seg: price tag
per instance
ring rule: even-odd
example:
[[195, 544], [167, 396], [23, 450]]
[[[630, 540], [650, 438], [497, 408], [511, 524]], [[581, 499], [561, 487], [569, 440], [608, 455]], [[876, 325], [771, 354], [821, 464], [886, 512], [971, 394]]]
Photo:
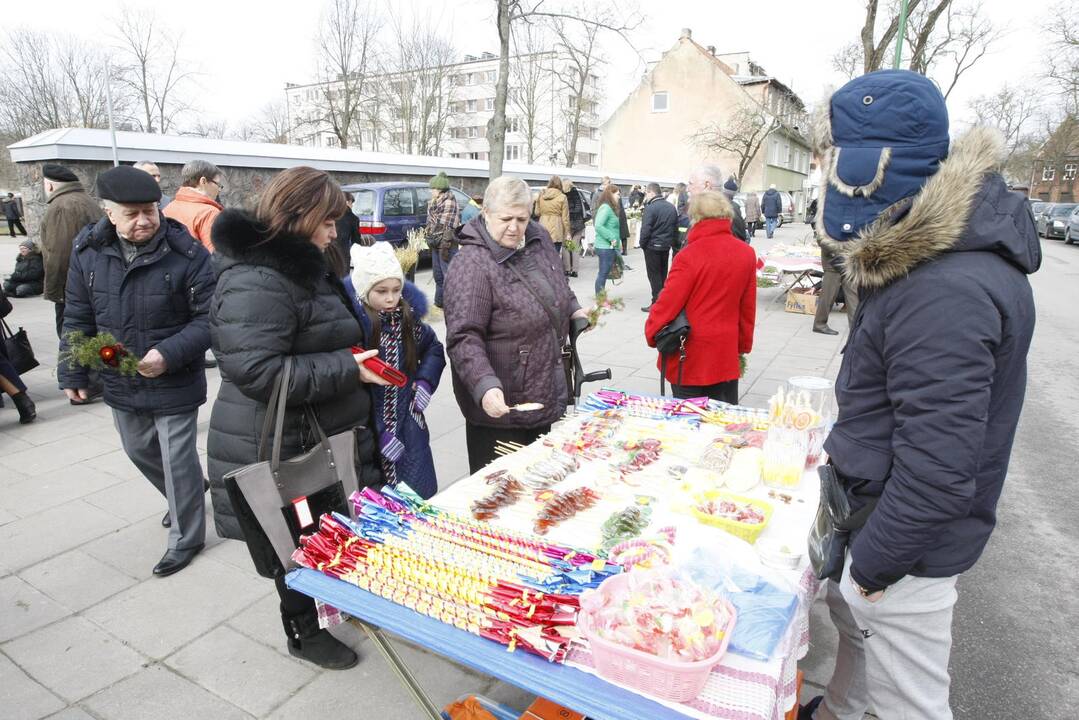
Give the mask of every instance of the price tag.
[[308, 503], [307, 496], [302, 496], [293, 500], [292, 502], [298, 523], [301, 530], [306, 528], [314, 524], [314, 520]]

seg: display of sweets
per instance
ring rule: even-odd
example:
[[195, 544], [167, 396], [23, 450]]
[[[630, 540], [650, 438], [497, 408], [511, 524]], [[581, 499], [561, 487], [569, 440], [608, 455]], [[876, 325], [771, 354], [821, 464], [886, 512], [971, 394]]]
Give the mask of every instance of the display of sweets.
[[725, 498], [717, 498], [715, 499], [702, 499], [695, 506], [698, 511], [711, 516], [748, 524], [760, 524], [765, 522], [765, 515], [760, 509], [749, 503], [743, 503]]
[[526, 494], [526, 488], [518, 479], [503, 469], [486, 476], [487, 483], [494, 487], [488, 495], [473, 502], [471, 508], [472, 516], [478, 520], [485, 520], [496, 517], [499, 509], [514, 504]]
[[565, 492], [552, 494], [545, 501], [534, 523], [533, 531], [538, 535], [545, 535], [551, 527], [572, 517], [578, 513], [594, 506], [600, 499], [599, 494], [587, 487], [581, 487]]
[[642, 572], [628, 575], [614, 589], [602, 587], [597, 591], [586, 591], [581, 597], [582, 614], [586, 614], [590, 632], [604, 640], [670, 661], [695, 662], [713, 657], [721, 650], [732, 615], [729, 605], [722, 598], [692, 582], [664, 572]]
[[602, 541], [601, 546], [604, 550], [608, 550], [619, 543], [639, 536], [650, 522], [651, 509], [647, 507], [643, 508], [637, 505], [633, 505], [610, 515], [602, 526]]

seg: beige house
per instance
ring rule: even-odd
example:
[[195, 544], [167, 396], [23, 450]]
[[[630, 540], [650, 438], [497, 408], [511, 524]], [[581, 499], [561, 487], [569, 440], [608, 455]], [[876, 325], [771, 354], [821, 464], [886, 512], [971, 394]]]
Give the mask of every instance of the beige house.
[[685, 29], [676, 44], [653, 65], [636, 88], [602, 127], [601, 170], [667, 177], [686, 177], [696, 166], [713, 161], [729, 174], [737, 174], [741, 158], [734, 153], [706, 148], [693, 139], [703, 128], [732, 126], [735, 118], [749, 110], [764, 111], [767, 118], [777, 117], [781, 125], [765, 139], [741, 176], [741, 188], [759, 192], [774, 183], [779, 190], [801, 191], [810, 170], [811, 153], [805, 133], [808, 128], [804, 105], [797, 95], [750, 60], [747, 52], [717, 55], [714, 47], [704, 47], [693, 41], [690, 30]]

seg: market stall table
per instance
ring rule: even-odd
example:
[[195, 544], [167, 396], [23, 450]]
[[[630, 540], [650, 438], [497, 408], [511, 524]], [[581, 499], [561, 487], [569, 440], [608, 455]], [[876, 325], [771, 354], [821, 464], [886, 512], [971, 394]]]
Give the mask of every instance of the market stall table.
[[823, 268], [819, 250], [815, 247], [779, 244], [773, 247], [763, 259], [762, 275], [767, 275], [766, 268], [776, 268], [775, 275], [779, 278], [785, 275], [793, 277], [786, 283], [780, 281], [781, 291], [777, 297], [782, 297], [784, 293], [796, 287], [803, 287], [807, 281], [812, 285], [816, 279], [823, 276]]
[[[701, 695], [685, 704], [646, 697], [597, 677], [587, 643], [574, 644], [562, 666], [522, 652], [507, 652], [506, 647], [455, 628], [367, 592], [353, 585], [305, 568], [288, 573], [287, 585], [355, 616], [364, 623], [382, 629], [446, 657], [569, 707], [597, 720], [648, 718], [740, 718], [748, 720], [779, 720], [797, 700], [797, 662], [808, 651], [808, 610], [819, 588], [803, 556], [797, 568], [772, 572], [772, 577], [781, 576], [798, 599], [798, 609], [770, 660], [756, 660], [729, 652], [713, 670]], [[547, 539], [584, 549], [599, 548], [602, 521], [633, 497], [640, 498], [669, 480], [672, 468], [681, 469], [686, 457], [697, 455], [713, 436], [713, 427], [686, 418], [663, 422], [630, 414], [621, 422], [620, 431], [625, 437], [663, 436], [666, 449], [661, 460], [627, 476], [631, 485], [602, 476], [610, 458], [584, 463], [563, 482], [576, 487], [585, 479], [601, 490], [603, 498], [597, 505], [551, 527]], [[816, 472], [807, 471], [799, 487], [780, 493], [762, 486], [741, 494], [773, 503], [775, 513], [760, 537], [803, 544], [817, 506]], [[430, 501], [433, 506], [458, 516], [468, 516], [471, 503], [489, 493], [485, 477], [499, 468], [527, 461], [530, 453], [550, 452], [542, 439], [448, 488]], [[654, 498], [653, 530], [672, 523], [678, 527], [679, 542], [699, 546], [731, 542], [724, 531], [697, 523], [663, 498]], [[533, 532], [534, 506], [502, 508], [489, 524], [514, 532]], [[590, 416], [572, 418], [551, 433], [555, 443], [570, 429]]]

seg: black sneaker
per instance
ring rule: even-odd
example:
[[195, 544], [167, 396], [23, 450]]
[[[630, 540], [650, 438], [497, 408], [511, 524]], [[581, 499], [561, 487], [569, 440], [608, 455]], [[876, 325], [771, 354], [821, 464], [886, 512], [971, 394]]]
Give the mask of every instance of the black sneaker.
[[815, 712], [823, 700], [823, 696], [817, 696], [810, 701], [805, 705], [800, 707], [797, 716], [797, 720], [813, 720]]

